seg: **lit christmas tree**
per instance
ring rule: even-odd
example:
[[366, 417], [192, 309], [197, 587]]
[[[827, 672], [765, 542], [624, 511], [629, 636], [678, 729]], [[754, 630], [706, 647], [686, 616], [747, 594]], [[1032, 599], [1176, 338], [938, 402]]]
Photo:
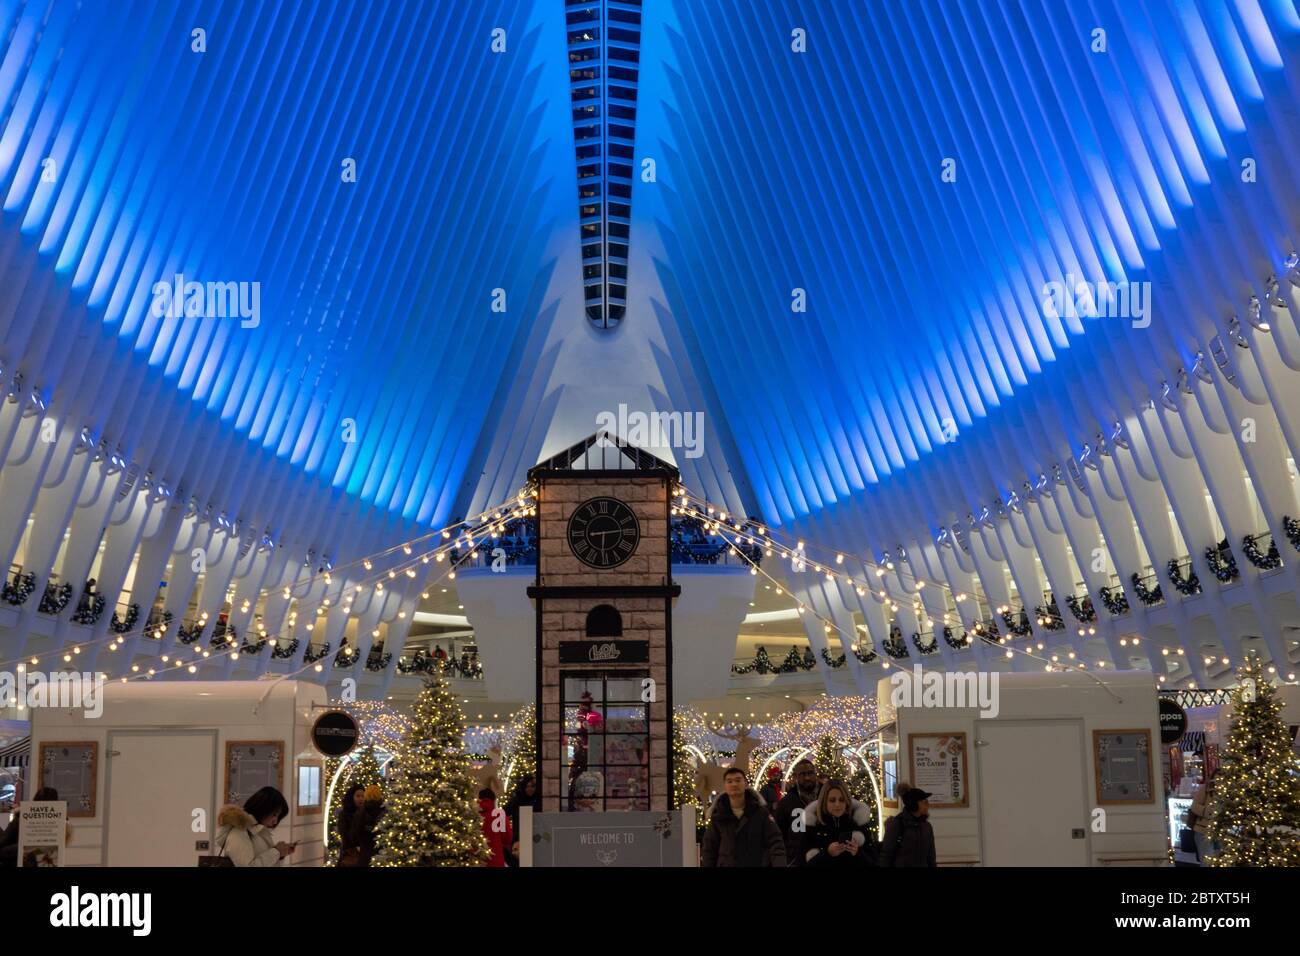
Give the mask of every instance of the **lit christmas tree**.
[[836, 779], [847, 783], [849, 775], [842, 753], [842, 747], [835, 738], [828, 735], [822, 735], [818, 740], [812, 758], [816, 771], [830, 779]]
[[489, 858], [477, 804], [477, 790], [469, 772], [471, 763], [464, 751], [464, 716], [441, 674], [434, 674], [414, 702], [410, 728], [400, 742], [389, 768], [385, 805], [387, 810], [377, 829], [378, 854], [373, 863], [377, 866], [479, 866]]
[[513, 715], [501, 757], [503, 771], [502, 784], [505, 791], [504, 798], [512, 796], [519, 783], [530, 775], [537, 776], [536, 731], [536, 713], [534, 705], [526, 704]]
[[1248, 654], [1238, 674], [1238, 684], [1232, 691], [1234, 718], [1216, 777], [1210, 835], [1222, 848], [1207, 861], [1214, 866], [1272, 867], [1300, 865], [1300, 762], [1292, 751], [1289, 731], [1282, 719], [1274, 685], [1268, 680], [1257, 654]]
[[696, 792], [694, 784], [695, 778], [696, 758], [688, 748], [682, 726], [684, 721], [675, 713], [674, 718], [673, 749], [673, 790], [671, 808], [678, 809], [687, 806], [694, 806], [696, 810], [696, 822], [697, 840], [701, 839], [707, 826], [706, 811]]
[[[353, 784], [365, 786], [377, 785], [382, 787], [383, 778], [372, 744], [363, 749], [357, 759], [349, 763], [340, 776], [334, 790], [334, 799], [329, 809], [328, 830], [327, 865], [332, 866], [336, 864], [341, 845], [341, 837], [338, 829], [339, 815], [344, 797]], [[337, 770], [337, 761], [331, 761], [332, 765], [328, 779], [332, 779], [333, 772]]]

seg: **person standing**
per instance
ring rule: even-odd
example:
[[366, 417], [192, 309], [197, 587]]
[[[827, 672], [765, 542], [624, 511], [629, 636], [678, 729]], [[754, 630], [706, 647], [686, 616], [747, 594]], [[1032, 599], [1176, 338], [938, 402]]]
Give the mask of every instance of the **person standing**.
[[273, 842], [273, 832], [278, 824], [290, 811], [283, 795], [275, 787], [265, 786], [249, 797], [242, 808], [234, 804], [223, 807], [218, 815], [218, 828], [215, 838], [219, 856], [230, 858], [236, 867], [273, 867], [296, 850], [296, 843]]
[[483, 833], [488, 845], [491, 855], [485, 865], [489, 867], [502, 868], [507, 867], [507, 857], [514, 843], [514, 835], [509, 817], [504, 810], [496, 810], [496, 795], [491, 789], [485, 788], [479, 792], [479, 807], [483, 820]]
[[932, 794], [917, 788], [911, 788], [903, 796], [903, 810], [887, 822], [881, 843], [880, 862], [881, 867], [937, 867], [935, 839], [933, 829], [928, 819], [928, 797]]
[[383, 814], [382, 799], [378, 786], [366, 787], [360, 784], [353, 784], [345, 794], [339, 817], [340, 851], [338, 867], [368, 867], [376, 851], [375, 825]]
[[733, 766], [725, 772], [723, 781], [724, 791], [713, 804], [703, 842], [701, 865], [705, 867], [781, 867], [786, 865], [785, 847], [780, 831], [759, 794], [749, 787], [745, 772]]
[[[793, 769], [794, 785], [784, 795], [776, 806], [775, 819], [783, 839], [789, 865], [802, 865], [803, 857], [799, 851], [804, 833], [810, 821], [801, 817], [815, 801], [818, 793], [817, 775], [813, 763], [807, 759], [797, 761]], [[800, 815], [797, 821], [796, 814]]]
[[760, 791], [760, 795], [769, 807], [776, 808], [783, 797], [781, 785], [781, 768], [772, 765], [767, 771], [767, 779]]
[[1194, 793], [1192, 803], [1188, 810], [1188, 819], [1191, 824], [1199, 862], [1204, 867], [1214, 850], [1210, 835], [1210, 827], [1215, 811], [1215, 782], [1212, 774], [1200, 784]]
[[836, 866], [840, 868], [875, 865], [866, 829], [870, 819], [870, 812], [864, 803], [853, 800], [846, 786], [840, 781], [831, 779], [821, 790], [816, 802], [808, 808], [808, 828], [801, 843], [804, 866]]
[[518, 865], [520, 831], [520, 809], [525, 806], [531, 807], [534, 813], [541, 812], [541, 798], [536, 776], [529, 774], [519, 782], [511, 799], [507, 802], [506, 809], [514, 836], [511, 848], [512, 860], [506, 860], [513, 865]]

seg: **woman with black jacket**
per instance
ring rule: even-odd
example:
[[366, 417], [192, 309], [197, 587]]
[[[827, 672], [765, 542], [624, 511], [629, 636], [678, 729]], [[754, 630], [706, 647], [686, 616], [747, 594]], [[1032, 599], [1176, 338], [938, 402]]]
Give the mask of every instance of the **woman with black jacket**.
[[346, 792], [340, 811], [339, 821], [340, 847], [338, 867], [368, 867], [376, 850], [375, 826], [384, 811], [376, 786], [373, 791], [360, 784], [353, 784]]
[[507, 860], [508, 865], [513, 866], [518, 865], [520, 829], [520, 807], [530, 806], [535, 813], [541, 811], [541, 801], [537, 778], [530, 774], [523, 777], [515, 788], [515, 792], [505, 807], [515, 839]]
[[805, 810], [807, 827], [802, 843], [805, 866], [835, 866], [844, 868], [875, 865], [874, 848], [868, 839], [867, 830], [870, 820], [870, 811], [866, 804], [853, 800], [844, 784], [837, 780], [829, 780], [822, 788], [817, 801]]

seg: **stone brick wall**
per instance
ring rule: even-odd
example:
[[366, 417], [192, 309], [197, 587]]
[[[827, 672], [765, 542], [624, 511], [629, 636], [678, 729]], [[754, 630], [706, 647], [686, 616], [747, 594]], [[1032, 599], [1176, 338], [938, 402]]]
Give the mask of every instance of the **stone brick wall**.
[[[608, 596], [577, 598], [538, 598], [536, 602], [541, 619], [541, 699], [539, 703], [541, 738], [540, 758], [543, 810], [559, 811], [567, 772], [561, 768], [562, 742], [560, 642], [602, 641], [610, 638], [586, 638], [586, 622], [589, 611], [600, 603], [615, 606], [623, 619], [622, 641], [648, 641], [650, 661], [646, 664], [566, 665], [569, 670], [606, 670], [612, 675], [622, 671], [647, 672], [655, 684], [655, 696], [650, 705], [650, 797], [653, 810], [667, 810], [669, 803], [669, 723], [668, 690], [671, 678], [667, 641], [671, 599], [618, 595], [617, 588], [666, 585], [668, 484], [664, 479], [631, 477], [601, 481], [548, 479], [539, 492], [539, 567], [542, 587], [610, 587]], [[603, 495], [624, 501], [636, 512], [642, 537], [632, 557], [615, 569], [595, 570], [581, 563], [569, 550], [566, 534], [569, 516], [578, 504]]]
[[[544, 482], [539, 492], [539, 572], [543, 586], [642, 586], [667, 584], [668, 539], [666, 530], [668, 489], [666, 480], [655, 478], [630, 478], [602, 481], [576, 481], [551, 479]], [[574, 509], [583, 502], [594, 497], [612, 497], [627, 503], [635, 513], [640, 527], [640, 543], [631, 557], [616, 568], [598, 571], [587, 566], [572, 554], [567, 542], [567, 523]]]

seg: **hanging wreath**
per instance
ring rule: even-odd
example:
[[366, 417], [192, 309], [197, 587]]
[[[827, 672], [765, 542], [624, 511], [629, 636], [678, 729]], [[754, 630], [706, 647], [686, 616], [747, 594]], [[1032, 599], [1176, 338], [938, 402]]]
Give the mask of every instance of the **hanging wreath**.
[[77, 609], [73, 614], [71, 620], [75, 623], [88, 626], [97, 622], [106, 606], [106, 598], [101, 594], [88, 595], [89, 599], [79, 605]]
[[1217, 580], [1223, 583], [1229, 583], [1239, 578], [1240, 574], [1235, 559], [1230, 550], [1225, 539], [1216, 546], [1207, 547], [1204, 553], [1208, 563]]
[[1095, 623], [1097, 619], [1095, 608], [1089, 596], [1084, 596], [1081, 600], [1072, 594], [1066, 597], [1067, 605], [1078, 622], [1083, 623]]
[[832, 668], [839, 668], [844, 666], [846, 662], [846, 655], [842, 654], [835, 658], [831, 658], [827, 649], [822, 648], [820, 653], [825, 664]]
[[1048, 631], [1057, 631], [1064, 630], [1065, 626], [1058, 604], [1053, 600], [1047, 605], [1035, 607], [1036, 617], [1038, 624]]
[[1197, 575], [1189, 560], [1187, 564], [1188, 575], [1184, 578], [1181, 563], [1176, 559], [1170, 559], [1167, 565], [1167, 571], [1171, 582], [1181, 594], [1190, 596], [1200, 594], [1202, 589]]
[[912, 643], [922, 655], [928, 656], [938, 652], [938, 642], [933, 633], [928, 634], [924, 636], [929, 641], [923, 641], [923, 636], [917, 632], [913, 632], [911, 636]]
[[1104, 605], [1112, 615], [1122, 615], [1129, 612], [1130, 606], [1127, 597], [1120, 588], [1102, 587], [1099, 593]]
[[1279, 549], [1270, 536], [1269, 547], [1267, 553], [1261, 551], [1258, 540], [1269, 533], [1265, 532], [1258, 535], [1248, 535], [1243, 538], [1242, 545], [1243, 552], [1248, 560], [1260, 570], [1274, 570], [1282, 565]]
[[35, 573], [16, 573], [12, 583], [6, 581], [3, 586], [3, 600], [11, 606], [22, 606], [35, 590]]
[[1018, 621], [1011, 610], [1001, 612], [1001, 617], [1010, 635], [1021, 637], [1032, 635], [1032, 628], [1027, 615], [1021, 610]]
[[1144, 606], [1151, 606], [1161, 603], [1164, 599], [1160, 582], [1156, 582], [1154, 589], [1148, 587], [1144, 578], [1135, 571], [1131, 576], [1131, 582], [1138, 597]]
[[1300, 521], [1294, 519], [1289, 516], [1284, 516], [1282, 520], [1283, 528], [1285, 535], [1296, 550], [1300, 552]]
[[113, 614], [110, 623], [110, 627], [115, 633], [122, 634], [133, 630], [138, 619], [139, 612], [139, 608], [138, 604], [132, 603], [128, 605], [124, 620], [118, 618], [116, 611]]
[[963, 633], [960, 638], [955, 635], [951, 626], [945, 626], [942, 633], [945, 641], [950, 647], [956, 650], [964, 649], [970, 646], [971, 642], [967, 634]]
[[178, 629], [178, 638], [181, 643], [187, 645], [193, 644], [200, 639], [205, 628], [207, 622], [201, 621], [188, 625], [182, 624]]
[[70, 602], [73, 592], [73, 588], [71, 584], [56, 585], [52, 582], [47, 582], [42, 598], [38, 607], [38, 612], [49, 615], [56, 615], [62, 612]]
[[296, 637], [287, 642], [282, 642], [278, 641], [272, 650], [272, 657], [275, 659], [290, 659], [298, 649], [300, 640]]
[[329, 641], [325, 641], [325, 643], [315, 650], [307, 647], [307, 653], [303, 654], [303, 661], [306, 663], [315, 663], [326, 656], [324, 655], [329, 653]]
[[882, 643], [884, 651], [891, 657], [897, 659], [904, 659], [910, 657], [906, 644], [901, 637], [901, 633], [895, 634], [892, 630], [890, 636]]
[[235, 643], [238, 636], [236, 628], [232, 624], [218, 622], [215, 627], [209, 642], [211, 647], [216, 648]]

